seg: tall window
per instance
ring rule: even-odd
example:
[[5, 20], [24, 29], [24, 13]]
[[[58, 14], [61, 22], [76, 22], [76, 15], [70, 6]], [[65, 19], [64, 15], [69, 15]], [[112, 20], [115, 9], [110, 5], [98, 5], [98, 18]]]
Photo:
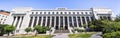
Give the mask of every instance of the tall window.
[[64, 13], [67, 14], [67, 12]]
[[79, 16], [78, 17], [77, 16], [78, 20], [79, 27], [82, 27], [81, 22], [81, 20]]
[[76, 17], [74, 15], [73, 19], [74, 23], [74, 27], [77, 27]]
[[39, 13], [42, 14], [42, 12]]
[[43, 13], [46, 14], [46, 12]]
[[75, 14], [75, 12], [72, 13]]
[[68, 13], [71, 14], [71, 12]]
[[31, 13], [34, 14], [34, 12]]
[[49, 26], [50, 22], [50, 16], [48, 16], [47, 22], [47, 26]]
[[50, 14], [50, 12], [47, 13]]
[[83, 14], [83, 12], [80, 13]]
[[92, 12], [90, 12], [88, 13], [92, 14]]
[[42, 24], [41, 23], [41, 17], [39, 17], [39, 20], [38, 25]]
[[79, 12], [76, 13], [79, 14]]
[[54, 12], [51, 13], [54, 14]]
[[63, 12], [60, 13], [63, 14]]
[[86, 11], [85, 14], [88, 14]]
[[56, 12], [57, 14], [59, 13], [57, 12]]
[[44, 16], [43, 19], [43, 25], [41, 26], [45, 26], [46, 18], [46, 16]]
[[69, 17], [69, 21], [70, 27], [74, 27], [72, 25], [72, 19], [73, 18]]
[[38, 12], [35, 13], [38, 14]]
[[35, 17], [33, 25], [33, 28], [35, 26], [37, 21], [37, 17]]
[[52, 27], [54, 27], [54, 16], [52, 16]]

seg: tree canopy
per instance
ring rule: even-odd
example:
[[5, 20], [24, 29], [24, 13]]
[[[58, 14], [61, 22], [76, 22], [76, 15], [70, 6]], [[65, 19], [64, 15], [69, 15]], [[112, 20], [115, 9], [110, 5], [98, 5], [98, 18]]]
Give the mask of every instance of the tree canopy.
[[15, 27], [11, 25], [6, 25], [8, 26], [4, 27], [4, 31], [9, 35], [9, 33], [14, 31], [15, 29]]
[[32, 28], [29, 27], [24, 30], [27, 32], [27, 33], [33, 30], [32, 29]]

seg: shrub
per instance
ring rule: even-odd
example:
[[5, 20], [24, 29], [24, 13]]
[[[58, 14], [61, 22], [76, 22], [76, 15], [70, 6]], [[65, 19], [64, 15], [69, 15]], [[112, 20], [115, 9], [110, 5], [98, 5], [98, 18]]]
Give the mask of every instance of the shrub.
[[114, 32], [110, 33], [106, 33], [102, 36], [105, 38], [120, 38], [120, 32]]
[[9, 33], [13, 32], [15, 29], [15, 27], [11, 25], [6, 25], [8, 26], [4, 27], [4, 31], [8, 34], [9, 37]]
[[32, 28], [29, 27], [24, 30], [27, 32], [28, 35], [28, 32], [32, 31]]

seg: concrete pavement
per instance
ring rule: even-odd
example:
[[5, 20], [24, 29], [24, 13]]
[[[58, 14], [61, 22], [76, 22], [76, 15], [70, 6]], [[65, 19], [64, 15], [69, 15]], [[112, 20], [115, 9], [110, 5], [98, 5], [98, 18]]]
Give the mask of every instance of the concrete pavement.
[[103, 37], [99, 35], [102, 35], [102, 32], [100, 32], [95, 34], [94, 34], [90, 37], [93, 38], [101, 38]]
[[57, 35], [52, 38], [69, 38], [68, 34], [69, 36], [69, 33], [58, 33], [60, 34], [55, 34]]

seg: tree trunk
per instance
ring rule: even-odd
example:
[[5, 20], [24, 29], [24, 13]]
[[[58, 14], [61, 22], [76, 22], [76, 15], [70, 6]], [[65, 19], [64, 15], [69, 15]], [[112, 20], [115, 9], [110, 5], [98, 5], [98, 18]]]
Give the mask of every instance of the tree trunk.
[[28, 36], [28, 31], [27, 34]]
[[36, 31], [35, 36], [37, 36], [38, 31], [37, 33]]
[[9, 32], [8, 35], [9, 37]]

